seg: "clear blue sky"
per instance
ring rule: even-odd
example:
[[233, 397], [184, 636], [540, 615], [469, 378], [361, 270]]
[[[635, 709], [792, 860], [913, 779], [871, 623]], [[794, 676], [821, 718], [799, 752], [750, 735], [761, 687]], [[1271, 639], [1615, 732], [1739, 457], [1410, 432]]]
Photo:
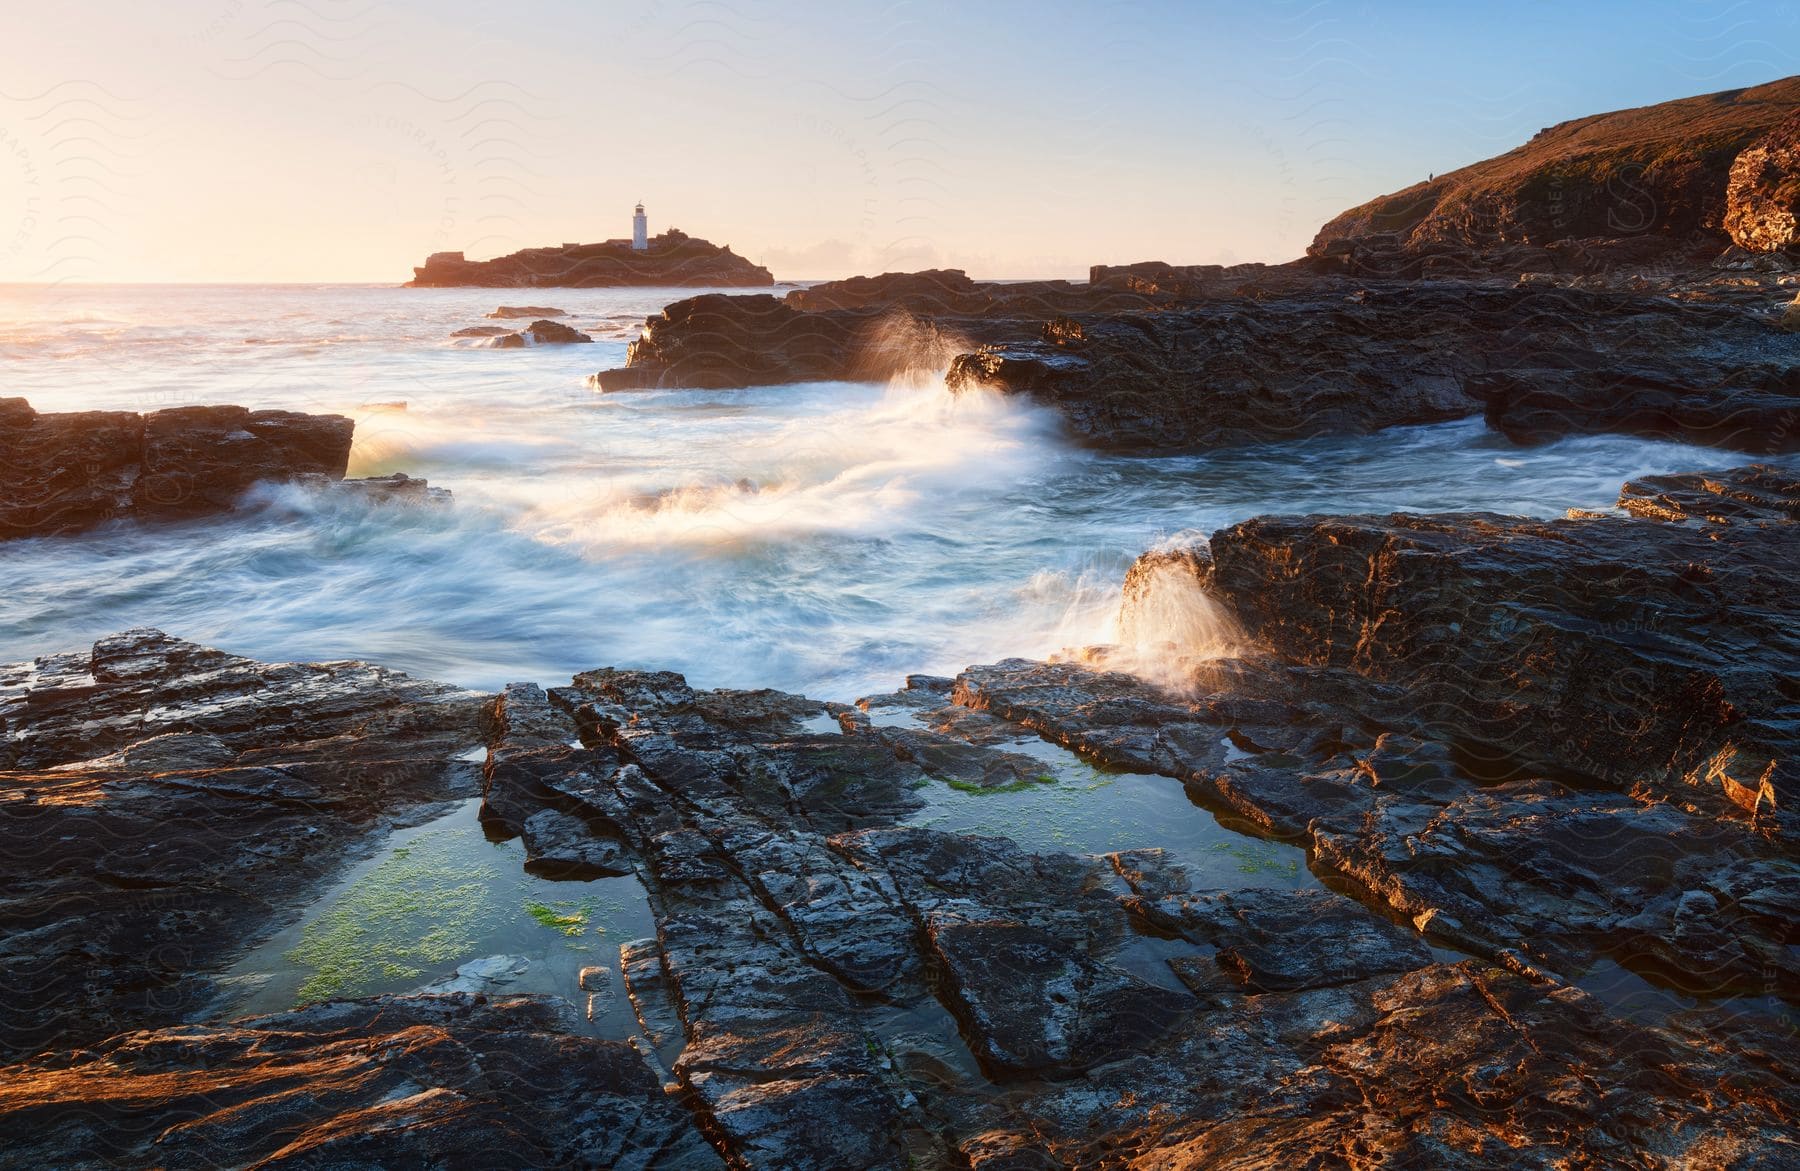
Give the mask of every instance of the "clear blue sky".
[[490, 255], [526, 245], [624, 235], [632, 201], [647, 201], [654, 230], [670, 224], [732, 246], [791, 278], [955, 264], [980, 275], [1076, 275], [1093, 262], [1285, 259], [1300, 253], [1321, 221], [1366, 197], [1507, 149], [1556, 120], [1800, 74], [1800, 3], [1524, 3], [1488, 6], [1318, 1], [1248, 5], [1145, 3], [798, 3], [769, 0], [649, 0], [632, 4], [450, 0], [208, 0], [150, 6], [118, 0], [68, 0], [15, 18], [0, 46], [0, 279], [397, 280], [433, 249]]

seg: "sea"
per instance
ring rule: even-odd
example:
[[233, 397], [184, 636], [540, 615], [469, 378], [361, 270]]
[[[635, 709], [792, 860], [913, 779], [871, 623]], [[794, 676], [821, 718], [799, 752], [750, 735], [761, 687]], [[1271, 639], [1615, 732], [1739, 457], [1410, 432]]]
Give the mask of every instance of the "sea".
[[[85, 534], [0, 545], [0, 654], [7, 662], [82, 647], [108, 632], [144, 625], [261, 660], [367, 659], [430, 678], [490, 689], [518, 679], [553, 685], [599, 665], [677, 670], [698, 687], [771, 687], [842, 701], [896, 688], [908, 673], [951, 674], [970, 664], [1117, 640], [1122, 576], [1140, 552], [1264, 513], [1484, 510], [1541, 517], [1611, 505], [1627, 477], [1742, 462], [1719, 450], [1619, 436], [1578, 437], [1523, 449], [1469, 421], [1175, 456], [1107, 455], [1070, 442], [1053, 413], [1019, 399], [949, 392], [935, 369], [887, 382], [826, 382], [738, 389], [599, 392], [590, 376], [620, 364], [648, 316], [696, 289], [414, 289], [369, 285], [0, 285], [0, 396], [24, 396], [41, 412], [221, 404], [347, 414], [357, 421], [351, 476], [407, 472], [454, 493], [448, 508], [385, 508], [287, 486], [258, 490], [233, 514], [150, 528], [122, 521]], [[496, 349], [490, 339], [451, 337], [507, 302], [560, 308], [595, 344]]]

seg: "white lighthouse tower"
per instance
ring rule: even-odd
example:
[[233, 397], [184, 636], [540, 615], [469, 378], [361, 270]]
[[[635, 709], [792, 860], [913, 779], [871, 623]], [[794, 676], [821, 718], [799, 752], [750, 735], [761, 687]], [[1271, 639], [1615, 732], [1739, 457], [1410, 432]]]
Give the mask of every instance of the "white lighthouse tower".
[[642, 251], [647, 250], [648, 245], [647, 228], [647, 221], [643, 204], [639, 202], [635, 207], [635, 213], [633, 217], [633, 225], [632, 246], [633, 250]]

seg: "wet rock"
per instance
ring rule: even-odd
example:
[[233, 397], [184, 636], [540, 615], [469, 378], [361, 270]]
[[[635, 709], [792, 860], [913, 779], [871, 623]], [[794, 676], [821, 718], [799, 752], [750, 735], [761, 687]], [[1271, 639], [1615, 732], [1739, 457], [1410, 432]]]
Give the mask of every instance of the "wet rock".
[[1212, 959], [1191, 961], [1179, 974], [1197, 992], [1237, 986], [1260, 992], [1293, 991], [1349, 983], [1384, 974], [1408, 971], [1431, 964], [1433, 958], [1414, 933], [1370, 913], [1345, 897], [1321, 890], [1250, 889], [1234, 891], [1199, 891], [1181, 867], [1145, 866], [1142, 858], [1130, 854], [1113, 856], [1114, 864], [1136, 892], [1126, 905], [1159, 927], [1216, 950]]
[[501, 319], [524, 318], [548, 318], [568, 316], [568, 312], [554, 307], [532, 306], [513, 306], [503, 305], [486, 315], [490, 318]]
[[250, 411], [241, 407], [177, 407], [145, 415], [143, 471], [133, 486], [134, 509], [143, 516], [192, 516], [228, 510], [250, 484], [310, 472], [341, 480], [346, 469], [355, 423], [343, 416], [316, 416], [286, 411]]
[[0, 539], [77, 531], [115, 518], [172, 519], [229, 511], [254, 482], [315, 476], [341, 481], [346, 470], [354, 424], [348, 417], [280, 411], [250, 411], [241, 407], [177, 407], [140, 416], [125, 412], [35, 413], [23, 399], [0, 400], [0, 445], [8, 454], [0, 470]]
[[529, 958], [513, 955], [496, 955], [470, 961], [458, 966], [451, 975], [428, 984], [418, 991], [422, 994], [440, 995], [456, 993], [469, 994], [487, 994], [517, 981], [531, 966]]
[[629, 344], [626, 370], [604, 372], [597, 376], [600, 389], [608, 391], [653, 386], [709, 389], [849, 378], [864, 335], [872, 333], [881, 319], [878, 311], [850, 314], [805, 314], [770, 295], [738, 296], [708, 294], [673, 303], [647, 322], [642, 337]]
[[526, 850], [526, 869], [550, 877], [573, 879], [628, 874], [633, 867], [621, 843], [596, 835], [588, 824], [577, 816], [554, 809], [543, 809], [524, 820], [521, 830]]
[[13, 1055], [49, 1045], [83, 1044], [121, 1029], [169, 1025], [213, 996], [210, 977], [311, 886], [335, 873], [355, 844], [422, 804], [474, 793], [474, 767], [460, 759], [477, 739], [480, 696], [361, 663], [262, 664], [142, 629], [99, 641], [89, 654], [58, 655], [0, 669], [0, 935], [0, 1050]]
[[[1490, 423], [1519, 441], [1534, 441], [1571, 431], [1637, 431], [1759, 451], [1799, 431], [1800, 388], [1788, 371], [1799, 353], [1759, 321], [1731, 308], [1548, 287], [1390, 283], [1352, 291], [1325, 289], [1199, 308], [1084, 319], [1079, 337], [1047, 327], [1043, 338], [994, 346], [956, 358], [947, 377], [952, 390], [983, 388], [1026, 395], [1059, 411], [1079, 439], [1138, 450], [1181, 450], [1330, 434], [1360, 434], [1391, 426], [1460, 418], [1485, 410]], [[1738, 356], [1721, 365], [1721, 348]]]
[[535, 344], [556, 344], [589, 343], [593, 341], [591, 336], [562, 323], [549, 320], [536, 320], [524, 332], [529, 335]]
[[87, 1051], [55, 1054], [4, 1069], [8, 1092], [0, 1096], [0, 1125], [9, 1133], [8, 1160], [76, 1168], [128, 1165], [239, 1166], [723, 1167], [679, 1102], [665, 1095], [655, 1076], [628, 1044], [572, 1034], [568, 1005], [536, 997], [491, 998], [452, 994], [327, 1003], [288, 1013], [218, 1025], [187, 1025], [120, 1035]]
[[928, 918], [927, 935], [946, 976], [956, 1010], [980, 1041], [983, 1062], [999, 1076], [1024, 1076], [1075, 1072], [1146, 1046], [1177, 1025], [1195, 1004], [1189, 995], [1152, 985], [1119, 967], [1095, 960], [1081, 943], [1021, 922], [989, 919], [971, 920], [941, 913]]
[[1524, 767], [1571, 773], [1621, 788], [1708, 789], [1746, 808], [1785, 808], [1792, 800], [1794, 734], [1780, 680], [1800, 670], [1799, 596], [1785, 567], [1800, 548], [1800, 529], [1790, 524], [1700, 529], [1611, 518], [1535, 522], [1488, 515], [1260, 518], [1215, 533], [1207, 589], [1227, 606], [1250, 636], [1296, 663], [1337, 668], [1409, 690], [1417, 719], [1447, 738], [1480, 742]]
[[40, 415], [22, 398], [0, 399], [0, 446], [8, 455], [0, 464], [0, 538], [72, 531], [92, 526], [133, 511], [132, 488], [142, 468], [144, 428], [143, 417], [129, 412], [88, 412]]
[[1768, 465], [1749, 465], [1724, 471], [1644, 477], [1624, 484], [1617, 506], [1636, 517], [1673, 522], [1693, 521], [1716, 525], [1784, 523], [1800, 522], [1800, 475]]
[[[514, 330], [504, 326], [473, 326], [457, 329], [451, 333], [450, 337], [494, 338], [514, 334]], [[524, 314], [528, 316], [541, 316], [537, 314]]]
[[1116, 311], [1150, 305], [1154, 299], [1061, 281], [973, 283], [958, 269], [850, 278], [793, 291], [785, 297], [704, 295], [672, 304], [646, 322], [643, 336], [629, 347], [626, 368], [598, 373], [593, 384], [606, 391], [652, 387], [713, 389], [825, 380], [884, 380], [906, 372], [937, 376], [956, 355], [984, 342], [1034, 335], [1043, 318], [1075, 312]]
[[319, 474], [304, 474], [293, 478], [295, 482], [316, 491], [335, 493], [373, 505], [420, 505], [447, 506], [453, 499], [451, 490], [431, 486], [427, 480], [396, 472], [385, 476], [334, 480]]
[[1800, 112], [1795, 113], [1739, 153], [1732, 164], [1726, 188], [1726, 207], [1723, 224], [1735, 245], [1757, 254], [1800, 248]]

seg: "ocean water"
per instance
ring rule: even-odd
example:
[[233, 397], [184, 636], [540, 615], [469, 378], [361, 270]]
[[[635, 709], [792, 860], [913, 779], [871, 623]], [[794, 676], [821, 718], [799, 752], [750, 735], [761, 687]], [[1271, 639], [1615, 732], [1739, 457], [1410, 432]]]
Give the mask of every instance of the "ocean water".
[[[724, 391], [595, 392], [586, 377], [619, 363], [645, 317], [692, 290], [418, 290], [365, 286], [0, 286], [0, 395], [26, 397], [41, 411], [214, 403], [338, 412], [358, 419], [351, 475], [404, 471], [455, 492], [450, 509], [372, 508], [287, 487], [258, 492], [240, 513], [171, 526], [114, 525], [89, 534], [0, 545], [0, 655], [9, 660], [79, 647], [102, 634], [141, 624], [263, 659], [360, 658], [483, 689], [525, 678], [550, 685], [605, 664], [679, 670], [698, 686], [772, 686], [841, 701], [894, 688], [908, 672], [951, 673], [969, 664], [1116, 638], [1120, 580], [1135, 555], [1158, 542], [1269, 512], [1483, 509], [1538, 516], [1612, 504], [1621, 480], [1641, 474], [1728, 465], [1730, 453], [1622, 437], [1589, 437], [1523, 450], [1469, 422], [1160, 459], [1098, 454], [1067, 442], [1054, 415], [1019, 400], [947, 394], [936, 371], [888, 384], [822, 383]], [[449, 335], [504, 303], [560, 306], [597, 344], [505, 350]]]

